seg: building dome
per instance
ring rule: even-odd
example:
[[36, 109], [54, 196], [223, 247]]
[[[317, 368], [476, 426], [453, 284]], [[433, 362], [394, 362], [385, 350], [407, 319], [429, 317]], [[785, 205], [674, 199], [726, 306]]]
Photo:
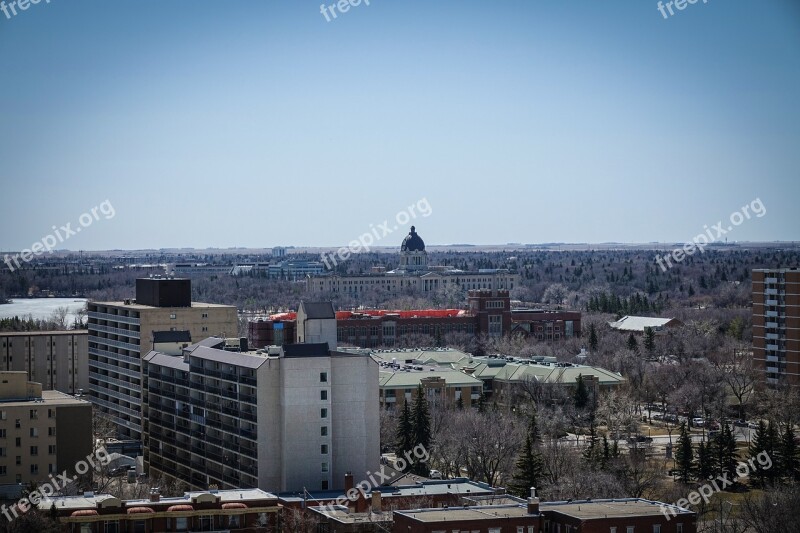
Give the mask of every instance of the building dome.
[[425, 245], [423, 241], [415, 231], [415, 226], [412, 226], [410, 232], [404, 239], [401, 245], [401, 252], [420, 252], [425, 251]]

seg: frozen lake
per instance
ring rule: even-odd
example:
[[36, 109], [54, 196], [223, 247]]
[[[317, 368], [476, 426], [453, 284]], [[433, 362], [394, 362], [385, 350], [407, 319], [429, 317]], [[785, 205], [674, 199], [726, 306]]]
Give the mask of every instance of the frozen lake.
[[16, 316], [21, 318], [31, 315], [36, 319], [46, 319], [59, 307], [66, 307], [71, 311], [67, 319], [67, 324], [72, 324], [76, 315], [74, 314], [84, 307], [87, 301], [86, 299], [64, 298], [40, 298], [38, 299], [11, 299], [11, 304], [0, 305], [0, 318], [10, 318]]

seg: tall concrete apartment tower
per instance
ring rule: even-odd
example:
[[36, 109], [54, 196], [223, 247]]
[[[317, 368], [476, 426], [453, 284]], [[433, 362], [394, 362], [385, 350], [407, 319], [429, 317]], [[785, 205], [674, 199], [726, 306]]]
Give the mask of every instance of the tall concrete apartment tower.
[[783, 382], [796, 386], [800, 385], [800, 269], [796, 268], [786, 269], [757, 269], [752, 272], [753, 328], [753, 355], [755, 366], [764, 372], [764, 379], [767, 384], [774, 385]]
[[192, 339], [201, 339], [214, 335], [234, 337], [238, 335], [237, 309], [233, 306], [191, 302], [191, 280], [178, 278], [143, 278], [136, 281], [136, 299], [117, 302], [94, 302], [89, 304], [88, 338], [89, 368], [89, 386], [92, 402], [118, 426], [118, 433], [121, 438], [140, 439], [142, 432], [141, 407], [142, 391], [141, 358], [152, 350], [154, 333], [164, 331], [189, 331]]
[[191, 489], [205, 490], [213, 484], [221, 488], [252, 487], [281, 491], [324, 490], [343, 490], [347, 472], [361, 480], [380, 468], [379, 365], [367, 352], [341, 352], [329, 349], [327, 343], [297, 344], [240, 352], [222, 349], [221, 339], [208, 339], [184, 349], [183, 358], [152, 351], [144, 356], [145, 466], [154, 478], [162, 475], [184, 481]]

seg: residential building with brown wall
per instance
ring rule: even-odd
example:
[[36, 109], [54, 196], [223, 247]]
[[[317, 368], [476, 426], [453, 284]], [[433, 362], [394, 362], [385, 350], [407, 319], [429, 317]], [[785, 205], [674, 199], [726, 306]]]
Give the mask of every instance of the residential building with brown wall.
[[49, 475], [66, 471], [71, 475], [75, 473], [76, 464], [86, 458], [93, 451], [92, 424], [92, 408], [89, 402], [57, 391], [43, 390], [41, 384], [28, 381], [26, 372], [0, 371], [0, 485], [38, 483], [46, 481]]
[[761, 373], [762, 378], [767, 384], [774, 385], [785, 382], [795, 386], [800, 385], [800, 268], [788, 269], [757, 269], [752, 272], [752, 319], [753, 357], [754, 365]]
[[274, 531], [278, 524], [279, 508], [276, 495], [257, 489], [216, 490], [200, 492], [188, 492], [179, 497], [161, 497], [156, 488], [146, 500], [121, 500], [111, 495], [87, 493], [81, 496], [64, 496], [45, 499], [40, 505], [43, 510], [55, 506], [61, 529], [65, 533], [155, 533], [201, 531], [212, 531], [232, 533], [254, 533], [258, 531]]

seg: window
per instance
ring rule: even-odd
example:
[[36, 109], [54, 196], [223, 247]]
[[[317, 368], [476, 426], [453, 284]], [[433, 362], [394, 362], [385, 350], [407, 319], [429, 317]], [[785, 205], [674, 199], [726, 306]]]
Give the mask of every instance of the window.
[[617, 533], [617, 527], [610, 527], [610, 533]]
[[18, 466], [22, 465], [21, 464], [21, 456], [16, 456], [15, 464]]
[[30, 409], [29, 415], [31, 420], [35, 420], [38, 419], [38, 410], [34, 409], [32, 409], [31, 411]]
[[7, 415], [6, 411], [2, 410], [0, 410], [0, 420], [5, 420], [7, 419]]
[[80, 533], [93, 533], [92, 530], [92, 524], [88, 523], [85, 523], [80, 525]]
[[634, 533], [634, 526], [627, 526], [626, 528], [626, 532], [629, 533]]
[[239, 528], [239, 516], [237, 515], [231, 515], [229, 518], [228, 523], [228, 527], [233, 528]]
[[325, 383], [328, 381], [328, 377], [327, 372], [321, 372], [320, 375], [320, 382]]
[[15, 419], [15, 427], [16, 429], [20, 429], [21, 427], [21, 420], [19, 419]]
[[51, 437], [56, 435], [56, 428], [54, 427], [49, 427], [48, 430], [48, 436], [52, 436]]
[[328, 416], [328, 410], [327, 408], [323, 408], [320, 410], [321, 418], [326, 419]]
[[31, 437], [35, 438], [38, 437], [38, 428], [30, 428], [29, 432]]
[[329, 470], [329, 465], [327, 462], [323, 462], [322, 464], [321, 462], [321, 472], [323, 473], [327, 473]]
[[38, 464], [31, 464], [30, 467], [30, 473], [33, 475], [38, 475], [39, 471]]
[[6, 455], [6, 449], [4, 447], [0, 447], [0, 457], [5, 457]]
[[134, 524], [134, 533], [146, 533], [146, 525], [145, 521], [141, 520], [143, 521], [135, 521]]
[[48, 454], [51, 455], [55, 455], [56, 453], [56, 446], [54, 445], [49, 445], [48, 448]]
[[7, 474], [7, 468], [5, 465], [1, 465], [3, 466], [0, 466], [0, 476], [6, 476]]
[[119, 533], [119, 523], [117, 522], [109, 521], [105, 523], [105, 533]]
[[16, 437], [15, 442], [15, 446], [17, 447], [21, 447], [21, 439], [20, 437]]
[[323, 436], [327, 436], [328, 434], [328, 427], [326, 426], [322, 426], [321, 428], [320, 435]]
[[683, 533], [683, 525], [682, 523], [678, 523], [677, 525], [676, 523], [676, 533]]
[[0, 429], [0, 438], [5, 439], [7, 435], [6, 433], [6, 429]]
[[30, 449], [30, 455], [33, 456], [37, 456], [38, 454], [38, 446], [31, 446]]
[[321, 483], [321, 490], [328, 490], [328, 482], [327, 480], [323, 480]]
[[[55, 410], [53, 409], [48, 409], [48, 418], [53, 419], [51, 418], [55, 418]], [[71, 368], [70, 371], [72, 370]]]
[[178, 531], [186, 531], [187, 529], [187, 518], [185, 517], [179, 517], [175, 519], [175, 530]]
[[661, 533], [661, 525], [659, 524], [654, 524], [653, 527], [653, 533]]
[[173, 313], [171, 314], [170, 315], [170, 319], [174, 320], [174, 319], [178, 318], [175, 316], [177, 315]]
[[[326, 455], [328, 454], [328, 445], [326, 444], [322, 444], [321, 447], [321, 454]], [[661, 533], [659, 532], [654, 532], [657, 533]]]
[[328, 398], [328, 391], [326, 390], [321, 390], [320, 393], [320, 398], [322, 401], [326, 401]]

